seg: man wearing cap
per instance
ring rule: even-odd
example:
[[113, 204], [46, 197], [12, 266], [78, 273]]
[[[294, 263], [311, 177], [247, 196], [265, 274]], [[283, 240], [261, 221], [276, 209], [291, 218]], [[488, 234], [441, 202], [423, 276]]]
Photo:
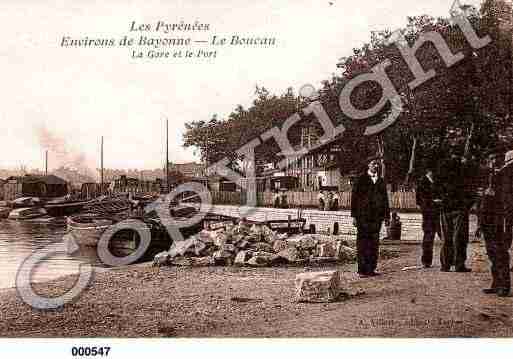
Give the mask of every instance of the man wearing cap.
[[424, 233], [422, 245], [422, 255], [421, 260], [424, 267], [427, 268], [432, 267], [434, 239], [436, 234], [441, 238], [440, 227], [440, 213], [441, 191], [439, 183], [435, 178], [431, 167], [426, 167], [426, 174], [417, 182], [416, 195], [416, 201], [421, 210], [422, 216], [422, 228]]
[[357, 228], [357, 243], [358, 273], [363, 277], [380, 275], [376, 271], [379, 252], [379, 234], [383, 220], [387, 226], [390, 221], [390, 211], [387, 191], [385, 182], [379, 175], [379, 163], [378, 159], [374, 158], [368, 162], [368, 171], [357, 179], [352, 189], [351, 206], [351, 215], [353, 218], [353, 223]]

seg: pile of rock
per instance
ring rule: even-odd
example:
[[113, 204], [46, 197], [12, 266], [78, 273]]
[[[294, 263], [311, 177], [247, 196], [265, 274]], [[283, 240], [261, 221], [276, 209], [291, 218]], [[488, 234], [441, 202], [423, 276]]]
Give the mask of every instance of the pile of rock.
[[284, 264], [304, 264], [309, 263], [314, 264], [332, 262], [350, 262], [356, 260], [356, 251], [347, 245], [349, 241], [336, 237], [317, 235], [299, 235], [289, 238], [284, 234], [278, 234], [264, 225], [250, 225], [240, 224], [215, 231], [204, 231], [183, 241], [174, 243], [170, 250], [157, 254], [154, 260], [154, 265], [163, 265], [167, 264], [185, 266], [235, 265], [244, 266], [263, 267]]

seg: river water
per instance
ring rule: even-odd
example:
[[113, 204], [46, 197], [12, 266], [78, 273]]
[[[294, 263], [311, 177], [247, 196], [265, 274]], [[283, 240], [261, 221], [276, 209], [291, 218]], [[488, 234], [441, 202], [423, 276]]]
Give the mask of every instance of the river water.
[[[55, 226], [45, 223], [5, 220], [0, 220], [0, 288], [10, 288], [15, 286], [16, 275], [21, 265], [26, 258], [37, 251], [45, 251], [45, 247], [52, 243], [65, 242], [66, 226]], [[33, 272], [32, 281], [37, 282], [46, 281], [64, 275], [78, 272], [81, 264], [89, 263], [95, 266], [100, 266], [100, 262], [97, 257], [95, 248], [81, 248], [72, 254], [62, 253], [55, 253], [51, 256], [43, 259]]]

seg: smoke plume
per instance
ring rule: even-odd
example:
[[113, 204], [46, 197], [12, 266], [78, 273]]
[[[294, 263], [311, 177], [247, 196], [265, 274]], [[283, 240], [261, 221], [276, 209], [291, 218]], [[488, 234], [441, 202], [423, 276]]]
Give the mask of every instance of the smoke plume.
[[62, 167], [70, 168], [76, 170], [80, 173], [93, 179], [97, 178], [97, 174], [95, 170], [88, 166], [85, 154], [72, 148], [65, 139], [59, 136], [47, 128], [47, 127], [43, 125], [36, 128], [36, 136], [43, 150], [49, 150], [49, 167], [53, 168]]

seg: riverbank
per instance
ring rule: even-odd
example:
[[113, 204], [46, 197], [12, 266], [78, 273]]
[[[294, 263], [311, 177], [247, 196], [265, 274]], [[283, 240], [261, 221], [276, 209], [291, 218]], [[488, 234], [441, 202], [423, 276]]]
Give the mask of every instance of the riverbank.
[[[499, 298], [482, 294], [480, 290], [489, 284], [488, 266], [482, 245], [474, 242], [469, 249], [473, 273], [442, 273], [437, 265], [433, 268], [402, 271], [402, 267], [418, 265], [420, 245], [387, 246], [387, 250], [400, 250], [400, 257], [380, 261], [381, 277], [361, 279], [354, 275], [355, 264], [317, 268], [280, 267], [270, 268], [207, 267], [203, 268], [168, 267], [154, 268], [144, 265], [107, 271], [96, 274], [90, 286], [75, 303], [69, 304], [60, 310], [45, 312], [31, 309], [19, 299], [13, 289], [0, 292], [0, 337], [305, 337], [451, 337], [455, 336], [482, 337], [504, 337], [513, 335], [513, 298]], [[328, 304], [294, 303], [294, 279], [296, 274], [308, 270], [321, 270], [335, 268], [343, 271], [347, 295], [342, 301]], [[48, 295], [57, 295], [74, 283], [75, 275], [34, 286], [38, 292]]]

